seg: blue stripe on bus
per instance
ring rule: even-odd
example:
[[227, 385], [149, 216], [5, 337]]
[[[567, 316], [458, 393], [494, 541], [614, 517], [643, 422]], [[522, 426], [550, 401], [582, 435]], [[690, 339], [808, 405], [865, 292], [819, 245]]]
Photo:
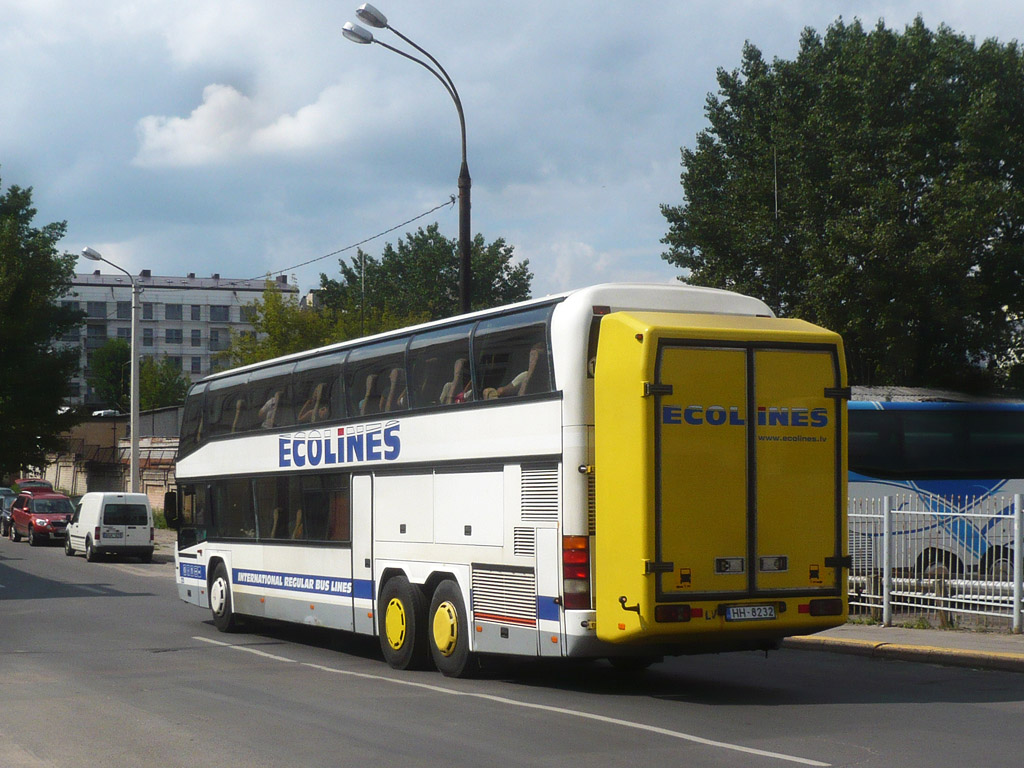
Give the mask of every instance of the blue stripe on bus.
[[560, 609], [555, 597], [537, 596], [537, 610], [538, 618], [542, 620], [547, 620], [558, 621], [560, 618]]

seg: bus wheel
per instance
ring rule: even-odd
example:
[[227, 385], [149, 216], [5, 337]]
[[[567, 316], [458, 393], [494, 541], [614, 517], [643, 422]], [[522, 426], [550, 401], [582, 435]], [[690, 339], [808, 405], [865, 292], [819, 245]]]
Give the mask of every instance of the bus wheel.
[[394, 669], [415, 669], [424, 667], [426, 663], [425, 620], [425, 599], [421, 590], [412, 584], [402, 575], [390, 578], [382, 587], [378, 602], [379, 632], [380, 645], [386, 662]]
[[65, 534], [65, 554], [68, 556], [72, 556], [75, 554], [71, 543], [69, 534]]
[[436, 666], [446, 677], [467, 677], [476, 669], [469, 651], [469, 627], [460, 589], [454, 580], [445, 580], [439, 584], [432, 598], [429, 613], [431, 625], [430, 630], [430, 649]]
[[223, 563], [218, 563], [214, 571], [209, 587], [209, 599], [214, 623], [217, 629], [222, 632], [231, 632], [238, 628], [239, 622], [236, 615], [233, 611], [233, 603], [231, 594], [230, 583], [226, 569]]

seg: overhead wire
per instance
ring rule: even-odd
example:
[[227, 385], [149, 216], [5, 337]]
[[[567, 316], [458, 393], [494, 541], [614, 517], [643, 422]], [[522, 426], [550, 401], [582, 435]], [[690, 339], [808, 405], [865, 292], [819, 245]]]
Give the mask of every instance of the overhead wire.
[[454, 206], [457, 200], [456, 195], [452, 194], [449, 200], [405, 221], [362, 240], [329, 253], [289, 267], [278, 270], [270, 271], [249, 279], [256, 280], [268, 276], [283, 274], [348, 251], [381, 237], [418, 220], [446, 206]]

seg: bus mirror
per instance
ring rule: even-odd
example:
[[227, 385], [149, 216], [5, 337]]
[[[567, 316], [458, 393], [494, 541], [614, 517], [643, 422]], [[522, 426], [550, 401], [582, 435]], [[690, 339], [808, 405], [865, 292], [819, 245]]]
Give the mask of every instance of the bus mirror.
[[168, 527], [175, 530], [179, 529], [180, 519], [177, 503], [177, 495], [175, 491], [167, 491], [164, 496], [164, 514]]

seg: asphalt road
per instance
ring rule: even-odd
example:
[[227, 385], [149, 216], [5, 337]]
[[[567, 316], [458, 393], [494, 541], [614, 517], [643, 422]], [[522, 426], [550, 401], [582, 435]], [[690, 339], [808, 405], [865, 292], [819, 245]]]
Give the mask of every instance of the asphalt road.
[[382, 662], [374, 640], [305, 628], [262, 626], [253, 634], [218, 634], [204, 611], [178, 601], [167, 555], [146, 566], [130, 561], [91, 564], [56, 547], [34, 548], [0, 539], [0, 765], [4, 768], [51, 766], [437, 766], [716, 766], [1020, 766], [1024, 721], [1024, 676], [796, 650], [672, 659], [640, 675], [620, 675], [604, 664], [507, 664], [490, 668], [477, 680], [451, 680], [432, 672], [396, 673]]

